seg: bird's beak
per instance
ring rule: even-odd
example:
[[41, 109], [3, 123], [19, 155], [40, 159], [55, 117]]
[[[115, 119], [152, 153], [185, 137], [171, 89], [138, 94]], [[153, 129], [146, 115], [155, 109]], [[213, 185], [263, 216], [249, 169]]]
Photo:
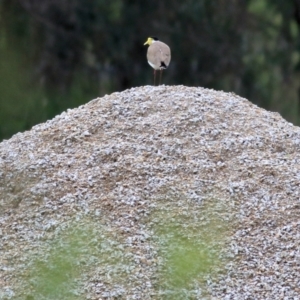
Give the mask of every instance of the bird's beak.
[[149, 41], [149, 37], [146, 42], [145, 41], [144, 45], [148, 45], [146, 44], [150, 45]]

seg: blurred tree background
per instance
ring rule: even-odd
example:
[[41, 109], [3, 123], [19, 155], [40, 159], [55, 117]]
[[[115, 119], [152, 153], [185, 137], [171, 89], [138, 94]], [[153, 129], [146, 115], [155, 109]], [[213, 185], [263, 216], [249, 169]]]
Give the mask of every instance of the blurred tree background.
[[151, 1], [117, 0], [110, 1], [100, 0], [1, 0], [0, 6], [0, 139], [9, 138], [12, 134], [31, 128], [34, 124], [41, 123], [68, 108], [75, 107], [99, 96], [132, 87], [153, 84], [152, 71], [146, 60], [146, 48], [143, 44], [148, 36], [154, 35], [170, 45], [172, 50], [172, 61], [169, 68], [164, 74], [163, 83], [171, 85], [180, 84], [205, 87], [234, 92], [269, 110], [277, 111], [293, 124], [300, 124], [300, 40], [299, 36], [300, 18], [300, 0], [190, 0], [182, 1], [168, 0], [156, 2]]

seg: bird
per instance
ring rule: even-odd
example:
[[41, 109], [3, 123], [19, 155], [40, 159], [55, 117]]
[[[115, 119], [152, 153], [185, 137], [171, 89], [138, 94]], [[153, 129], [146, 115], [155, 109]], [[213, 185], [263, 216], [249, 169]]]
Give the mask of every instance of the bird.
[[162, 71], [167, 68], [171, 60], [171, 52], [170, 47], [166, 44], [162, 42], [156, 37], [151, 36], [153, 37], [148, 37], [147, 41], [143, 44], [145, 45], [149, 45], [147, 52], [147, 59], [149, 64], [154, 70], [154, 86], [156, 82], [156, 71], [160, 69], [160, 77], [159, 84], [161, 84], [162, 75]]

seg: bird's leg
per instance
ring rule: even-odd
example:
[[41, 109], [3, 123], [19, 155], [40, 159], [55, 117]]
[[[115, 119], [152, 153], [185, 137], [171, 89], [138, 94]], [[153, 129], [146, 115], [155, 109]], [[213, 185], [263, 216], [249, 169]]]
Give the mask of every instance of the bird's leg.
[[154, 68], [154, 87], [156, 83], [156, 70]]
[[160, 74], [159, 85], [161, 85], [162, 77], [162, 75], [163, 69], [160, 69]]

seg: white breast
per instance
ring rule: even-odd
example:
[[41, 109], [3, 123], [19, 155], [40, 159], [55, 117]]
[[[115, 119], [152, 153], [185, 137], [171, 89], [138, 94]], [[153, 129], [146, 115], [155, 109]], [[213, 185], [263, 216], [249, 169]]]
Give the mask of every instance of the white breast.
[[158, 70], [160, 68], [156, 68], [154, 64], [153, 64], [149, 61], [148, 60], [149, 65], [153, 68]]

